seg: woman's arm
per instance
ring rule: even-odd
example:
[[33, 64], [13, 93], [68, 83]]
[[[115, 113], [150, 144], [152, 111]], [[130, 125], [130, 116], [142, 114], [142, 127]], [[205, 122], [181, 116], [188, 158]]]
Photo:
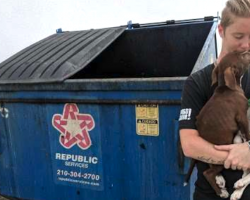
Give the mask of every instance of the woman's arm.
[[223, 164], [226, 159], [228, 155], [228, 151], [224, 151], [218, 150], [215, 149], [213, 144], [210, 143], [200, 137], [198, 131], [194, 129], [181, 129], [180, 132], [180, 137], [181, 143], [183, 150], [185, 156], [190, 157], [203, 162], [214, 164]]

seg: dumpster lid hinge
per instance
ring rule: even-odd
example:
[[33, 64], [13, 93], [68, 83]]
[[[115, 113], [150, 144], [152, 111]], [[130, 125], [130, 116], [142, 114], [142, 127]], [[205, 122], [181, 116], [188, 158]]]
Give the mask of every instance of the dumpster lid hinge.
[[133, 24], [132, 21], [133, 20], [131, 20], [127, 22], [127, 28], [129, 29], [140, 28], [141, 27], [139, 23], [137, 23]]
[[58, 34], [59, 33], [63, 33], [62, 28], [58, 28], [57, 30], [56, 28], [56, 33]]
[[175, 20], [167, 20], [166, 23], [167, 25], [171, 24], [175, 24]]

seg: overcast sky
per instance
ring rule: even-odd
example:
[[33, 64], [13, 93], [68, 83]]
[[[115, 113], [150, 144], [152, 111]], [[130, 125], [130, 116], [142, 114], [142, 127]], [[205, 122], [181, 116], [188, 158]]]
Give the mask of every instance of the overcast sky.
[[61, 28], [65, 31], [84, 30], [94, 28], [101, 28], [124, 25], [130, 20], [134, 23], [140, 23], [161, 22], [174, 19], [175, 20], [202, 18], [206, 16], [217, 16], [218, 11], [220, 13], [225, 4], [226, 0], [19, 0], [0, 0], [0, 24], [1, 28], [0, 35], [0, 62], [1, 62], [28, 46], [50, 35], [54, 34], [57, 28]]

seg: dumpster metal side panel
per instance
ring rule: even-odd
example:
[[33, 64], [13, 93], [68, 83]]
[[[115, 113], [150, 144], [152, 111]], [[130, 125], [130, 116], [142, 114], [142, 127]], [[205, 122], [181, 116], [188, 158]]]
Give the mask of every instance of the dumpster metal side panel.
[[[178, 132], [175, 126], [179, 113], [179, 105], [159, 105], [159, 137], [140, 136], [136, 134], [136, 119], [135, 104], [88, 104], [76, 103], [80, 113], [90, 114], [96, 120], [95, 129], [89, 131], [90, 135], [93, 139], [91, 148], [87, 150], [80, 149], [77, 144], [72, 148], [63, 150], [66, 155], [91, 155], [86, 153], [88, 151], [103, 161], [100, 165], [103, 173], [94, 168], [91, 173], [102, 175], [103, 187], [98, 188], [95, 186], [82, 183], [72, 184], [70, 181], [65, 184], [59, 181], [55, 181], [55, 177], [59, 169], [56, 163], [55, 154], [57, 150], [60, 154], [63, 148], [59, 141], [60, 132], [52, 126], [52, 119], [55, 114], [62, 114], [66, 103], [55, 104], [45, 103], [17, 103], [7, 103], [3, 105], [9, 112], [8, 118], [1, 118], [1, 121], [6, 120], [8, 125], [8, 134], [11, 134], [11, 148], [9, 152], [12, 156], [14, 181], [10, 183], [12, 188], [17, 188], [9, 192], [9, 185], [0, 185], [1, 194], [18, 197], [24, 199], [29, 199], [46, 200], [50, 199], [57, 200], [66, 200], [70, 198], [77, 199], [145, 199], [160, 200], [164, 198], [173, 199], [186, 199], [190, 194], [189, 187], [182, 188], [184, 176], [180, 171], [178, 163], [176, 160], [178, 156]], [[121, 95], [114, 92], [107, 94], [105, 98], [110, 99], [117, 97], [124, 98], [127, 96], [133, 97], [136, 99], [146, 98], [146, 92], [137, 92], [132, 95], [128, 92]], [[164, 91], [161, 95], [163, 99], [176, 98], [180, 98], [181, 92]], [[69, 166], [65, 167], [66, 159], [60, 164], [70, 172], [84, 172], [84, 168]], [[77, 96], [77, 93], [67, 92], [63, 94], [59, 92], [54, 94], [58, 99], [65, 95], [72, 96]], [[97, 95], [94, 93], [81, 92], [78, 97], [85, 98]], [[8, 177], [4, 175], [12, 172], [0, 171], [0, 175], [6, 182]], [[155, 93], [147, 94], [149, 101], [160, 94]], [[27, 91], [19, 95], [24, 99], [28, 99], [30, 97]], [[43, 96], [48, 99], [51, 94], [46, 95], [37, 93], [39, 99]], [[92, 148], [101, 148], [99, 153], [89, 150]], [[1, 170], [6, 162], [5, 158], [0, 164]], [[74, 180], [79, 180], [75, 177], [71, 177], [67, 174], [65, 178], [70, 178]], [[97, 141], [92, 134], [98, 135], [101, 139]], [[99, 98], [105, 93], [101, 93], [95, 97]], [[6, 144], [3, 148], [7, 148]]]

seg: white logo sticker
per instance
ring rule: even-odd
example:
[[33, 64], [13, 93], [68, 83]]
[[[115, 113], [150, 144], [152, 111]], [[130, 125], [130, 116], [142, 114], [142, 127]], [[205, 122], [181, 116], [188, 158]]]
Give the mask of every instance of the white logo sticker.
[[192, 109], [188, 108], [186, 109], [182, 109], [180, 112], [180, 114], [179, 121], [184, 120], [190, 120], [191, 119], [191, 115]]

